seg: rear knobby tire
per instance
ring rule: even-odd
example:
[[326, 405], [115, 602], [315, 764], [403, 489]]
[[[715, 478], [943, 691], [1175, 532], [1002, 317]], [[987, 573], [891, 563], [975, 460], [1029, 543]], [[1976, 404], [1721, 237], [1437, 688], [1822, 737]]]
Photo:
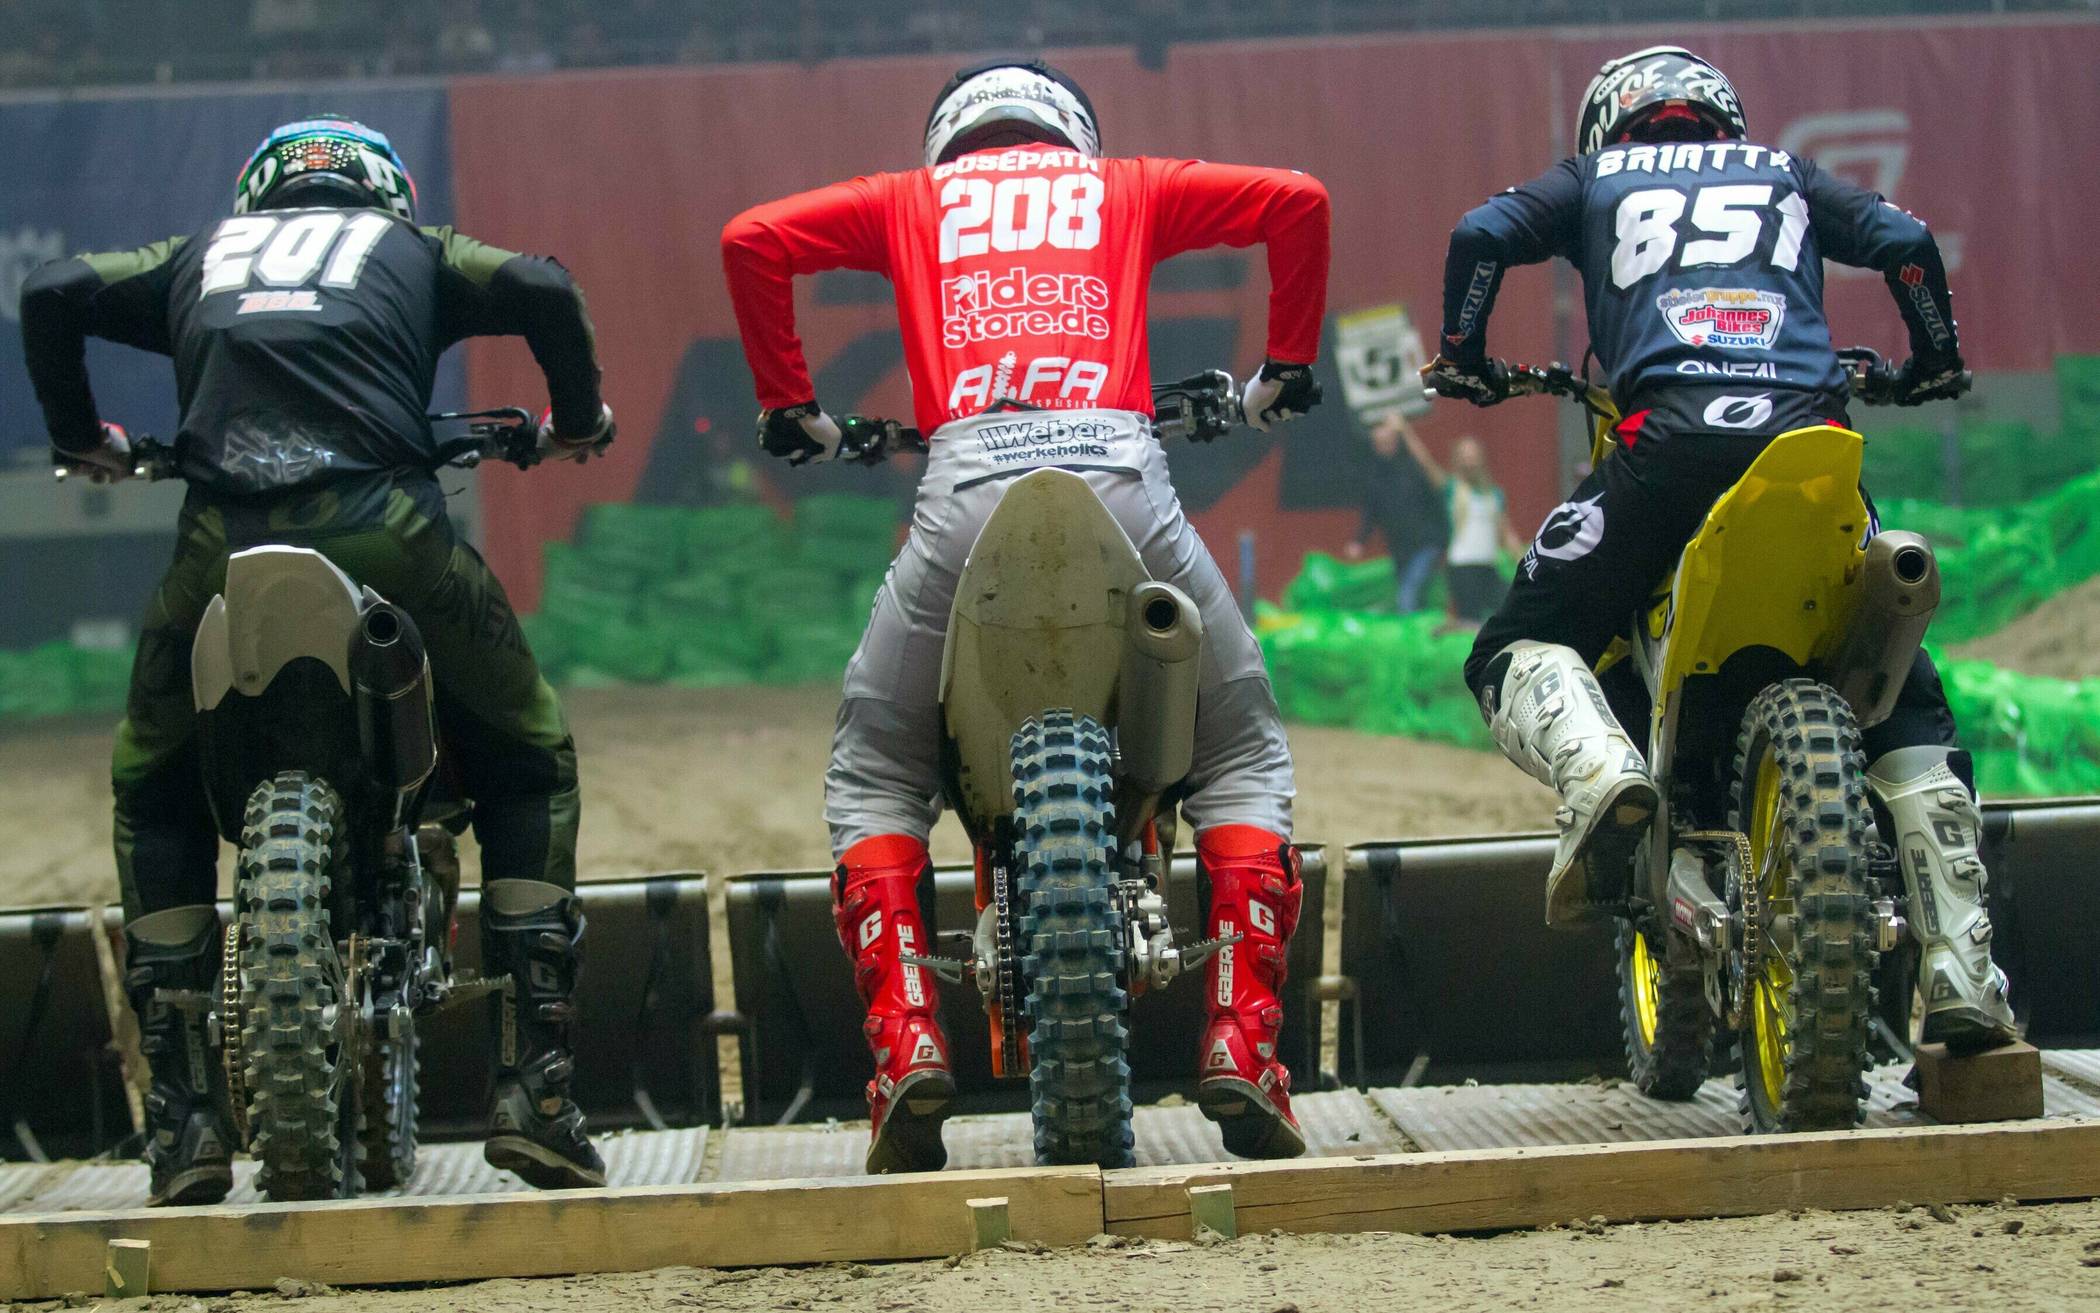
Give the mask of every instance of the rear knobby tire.
[[416, 1164], [418, 1133], [419, 1058], [418, 1033], [412, 1026], [399, 1040], [380, 1038], [369, 1042], [362, 1060], [360, 1109], [363, 1120], [358, 1149], [363, 1190], [384, 1190], [406, 1185], [413, 1176]]
[[1127, 1057], [1127, 994], [1121, 983], [1124, 966], [1123, 927], [1115, 905], [1113, 781], [1109, 735], [1097, 721], [1059, 709], [1029, 720], [1013, 738], [1012, 753], [1016, 801], [1014, 859], [1019, 905], [1019, 940], [1024, 1007], [1029, 1022], [1030, 1090], [1037, 1162], [1122, 1167], [1132, 1164], [1130, 1073]]
[[1616, 948], [1623, 1044], [1630, 1078], [1644, 1096], [1680, 1102], [1695, 1098], [1707, 1078], [1712, 1045], [1713, 1015], [1706, 998], [1702, 972], [1697, 966], [1673, 968], [1664, 955], [1664, 948], [1655, 935], [1645, 934], [1634, 922], [1621, 918], [1616, 925]]
[[355, 1154], [347, 1151], [342, 1132], [356, 1128], [355, 1081], [338, 1080], [339, 1049], [332, 1023], [345, 983], [330, 914], [333, 882], [342, 855], [338, 834], [341, 805], [331, 786], [302, 772], [285, 772], [255, 789], [245, 810], [238, 873], [245, 1080], [249, 1096], [250, 1151], [259, 1164], [259, 1187], [273, 1201], [347, 1197], [357, 1190]]
[[1745, 998], [1740, 1042], [1745, 1125], [1754, 1132], [1848, 1129], [1862, 1120], [1874, 1003], [1871, 982], [1875, 967], [1867, 838], [1869, 809], [1859, 731], [1852, 710], [1837, 692], [1813, 680], [1798, 677], [1766, 688], [1747, 709], [1734, 762], [1730, 825], [1751, 838], [1754, 879], [1791, 922], [1791, 934], [1767, 933], [1764, 960], [1744, 962]]

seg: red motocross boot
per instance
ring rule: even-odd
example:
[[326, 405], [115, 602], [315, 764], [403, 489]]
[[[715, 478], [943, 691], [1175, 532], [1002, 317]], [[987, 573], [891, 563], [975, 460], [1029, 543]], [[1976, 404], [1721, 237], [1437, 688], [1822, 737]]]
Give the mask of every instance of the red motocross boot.
[[1306, 1143], [1289, 1105], [1289, 1072], [1275, 1054], [1284, 1013], [1277, 994], [1286, 979], [1288, 942], [1299, 917], [1302, 893], [1296, 850], [1282, 837], [1252, 825], [1225, 825], [1205, 831], [1197, 837], [1197, 858], [1206, 891], [1206, 932], [1213, 938], [1239, 933], [1241, 940], [1220, 950], [1208, 965], [1207, 1022], [1200, 1055], [1197, 1101], [1204, 1114], [1219, 1124], [1226, 1148], [1238, 1156], [1254, 1158], [1287, 1158], [1302, 1154]]
[[868, 1013], [863, 1027], [874, 1058], [875, 1076], [867, 1088], [873, 1134], [865, 1165], [868, 1174], [940, 1170], [948, 1159], [940, 1130], [955, 1090], [945, 1038], [937, 1020], [938, 997], [933, 973], [902, 961], [902, 956], [932, 951], [918, 899], [922, 881], [930, 877], [930, 860], [925, 843], [903, 835], [879, 835], [856, 843], [845, 853], [835, 873], [835, 923], [843, 947], [854, 964], [855, 984]]

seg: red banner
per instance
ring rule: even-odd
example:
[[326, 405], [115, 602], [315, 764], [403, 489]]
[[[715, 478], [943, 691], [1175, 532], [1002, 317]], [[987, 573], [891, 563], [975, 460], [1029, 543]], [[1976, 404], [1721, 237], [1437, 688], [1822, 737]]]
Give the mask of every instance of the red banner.
[[[458, 222], [489, 242], [558, 255], [590, 296], [609, 393], [626, 433], [609, 460], [581, 470], [489, 471], [483, 486], [488, 552], [524, 610], [537, 601], [540, 544], [568, 534], [582, 505], [643, 494], [674, 499], [727, 451], [746, 451], [755, 404], [738, 361], [716, 245], [722, 223], [751, 203], [856, 174], [914, 165], [927, 104], [954, 64], [945, 58], [743, 66], [461, 81], [452, 92]], [[2087, 301], [2099, 261], [2081, 223], [2100, 210], [2100, 175], [2082, 158], [2081, 126], [2100, 122], [2100, 24], [2039, 22], [2019, 25], [1779, 29], [1707, 28], [1677, 33], [1732, 73], [1758, 140], [1802, 151], [1917, 208], [1949, 247], [1964, 338], [1982, 368], [2043, 369], [2055, 352], [2100, 350]], [[1106, 149], [1296, 167], [1322, 178], [1334, 199], [1333, 312], [1403, 301], [1425, 329], [1437, 321], [1444, 241], [1457, 215], [1493, 191], [1541, 172], [1571, 133], [1575, 99], [1602, 58], [1664, 37], [1640, 32], [1590, 40], [1463, 35], [1174, 47], [1164, 71], [1144, 70], [1121, 48], [1058, 55], [1098, 104]], [[1279, 589], [1307, 546], [1336, 546], [1355, 522], [1345, 416], [1264, 441], [1249, 434], [1173, 457], [1199, 527], [1222, 558], [1241, 529], [1255, 530], [1263, 591]], [[1220, 365], [1242, 373], [1259, 361], [1267, 278], [1257, 255], [1164, 265], [1153, 296], [1156, 372]], [[822, 397], [834, 410], [904, 414], [906, 396], [885, 287], [846, 277], [806, 285], [799, 317]], [[1485, 437], [1519, 524], [1535, 521], [1561, 493], [1556, 416], [1543, 403], [1484, 412], [1443, 405], [1423, 425], [1434, 448], [1470, 431]], [[1511, 276], [1496, 314], [1494, 349], [1523, 360], [1581, 352], [1580, 325], [1557, 335], [1554, 274], [1543, 268]], [[1878, 279], [1833, 276], [1831, 313], [1839, 338], [1898, 347], [1901, 329]], [[540, 383], [523, 349], [482, 343], [469, 358], [472, 394], [486, 405], [539, 394]], [[767, 469], [775, 491], [849, 487], [869, 471], [791, 472]]]
[[[1965, 354], [1972, 365], [1985, 370], [2047, 370], [2056, 354], [2100, 351], [2100, 323], [2092, 306], [2100, 259], [2085, 221], [2100, 211], [2100, 172], [2091, 165], [2090, 133], [2100, 121], [2100, 26], [2088, 21], [1956, 21], [1931, 26], [1794, 24], [1784, 28], [1719, 28], [1675, 34], [1726, 71], [1742, 98], [1753, 139], [1805, 156], [1911, 210], [1932, 227], [1947, 257]], [[1827, 310], [1837, 344], [1860, 342], [1898, 353], [1906, 349], [1902, 327], [1879, 276], [1831, 267]], [[1559, 48], [1563, 84], [1578, 94], [1603, 59], [1632, 47], [1621, 35], [1565, 42]]]

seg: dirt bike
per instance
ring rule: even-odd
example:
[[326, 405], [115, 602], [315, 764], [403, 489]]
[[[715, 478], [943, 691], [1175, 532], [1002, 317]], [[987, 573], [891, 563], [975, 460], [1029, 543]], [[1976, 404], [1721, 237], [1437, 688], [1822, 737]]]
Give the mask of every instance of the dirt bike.
[[[1875, 1036], [1909, 1032], [1918, 947], [1907, 931], [1904, 883], [1893, 852], [1877, 840], [1860, 732], [1889, 717], [1938, 602], [1941, 584], [1932, 547], [1916, 533], [1876, 531], [1859, 485], [1863, 436], [1830, 423], [1781, 434], [1713, 506], [1670, 577], [1596, 666], [1601, 683], [1646, 694], [1647, 758], [1661, 798], [1647, 844], [1638, 854], [1615, 945], [1625, 1051], [1634, 1084], [1653, 1098], [1692, 1099], [1710, 1072], [1716, 1026], [1736, 1039], [1746, 1126], [1756, 1132], [1845, 1128], [1860, 1120]], [[1512, 370], [1511, 393], [1566, 396], [1583, 404], [1594, 419], [1593, 465], [1608, 457], [1620, 414], [1608, 395], [1560, 365]], [[1872, 350], [1839, 352], [1853, 376], [1855, 398], [1870, 406], [1892, 401], [1894, 373]]]
[[[1198, 608], [1180, 588], [1150, 578], [1135, 548], [1082, 476], [1046, 467], [1013, 480], [988, 518], [963, 567], [947, 630], [941, 677], [944, 797], [963, 822], [975, 851], [977, 923], [963, 956], [906, 955], [904, 961], [978, 987], [987, 1014], [994, 1076], [1028, 1080], [1038, 1161], [1128, 1166], [1132, 1155], [1127, 1009], [1132, 994], [1167, 986], [1240, 937], [1179, 944], [1167, 917], [1165, 878], [1177, 827], [1168, 794], [1191, 768], [1203, 627]], [[1210, 441], [1241, 422], [1239, 393], [1229, 374], [1213, 371], [1153, 389], [1156, 438]], [[889, 421], [843, 420], [842, 457], [872, 464], [894, 450], [926, 449], [920, 434]]]
[[[465, 822], [463, 806], [447, 789], [423, 641], [409, 616], [312, 549], [266, 543], [231, 555], [223, 592], [208, 605], [192, 646], [193, 680], [205, 788], [220, 834], [238, 850], [234, 920], [227, 928], [218, 996], [170, 1000], [205, 1011], [227, 1080], [236, 1134], [259, 1164], [259, 1188], [277, 1200], [345, 1197], [407, 1183], [417, 1155], [418, 1023], [440, 1008], [501, 988], [455, 977], [452, 954], [460, 870], [453, 837]], [[467, 469], [492, 456], [526, 468], [538, 461], [536, 425], [528, 411], [511, 409], [430, 416], [434, 423], [465, 423], [466, 435], [440, 445], [435, 464]], [[155, 480], [181, 476], [177, 449], [143, 436], [134, 442], [135, 474]]]

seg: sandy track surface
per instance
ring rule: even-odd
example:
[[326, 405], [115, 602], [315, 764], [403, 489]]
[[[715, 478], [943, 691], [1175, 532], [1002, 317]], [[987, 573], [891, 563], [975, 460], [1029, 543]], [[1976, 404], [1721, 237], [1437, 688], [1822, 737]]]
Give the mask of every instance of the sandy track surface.
[[501, 1281], [428, 1289], [314, 1293], [289, 1301], [276, 1294], [224, 1298], [170, 1297], [98, 1304], [102, 1309], [213, 1313], [282, 1308], [298, 1313], [431, 1313], [454, 1309], [509, 1313], [627, 1313], [631, 1310], [832, 1310], [838, 1313], [950, 1313], [958, 1308], [1009, 1311], [1107, 1309], [1170, 1313], [1334, 1313], [1527, 1309], [1648, 1313], [1800, 1307], [1822, 1313], [1881, 1313], [1889, 1309], [2061, 1310], [2100, 1307], [2099, 1204], [2088, 1204], [1899, 1209], [1621, 1226], [1589, 1224], [1487, 1237], [1263, 1235], [1217, 1244], [1124, 1242], [1104, 1235], [1082, 1248], [1037, 1253], [1018, 1248], [923, 1263], [725, 1271], [670, 1269], [633, 1275]]
[[2037, 610], [2018, 619], [1997, 632], [1952, 648], [1951, 656], [1984, 660], [2024, 673], [2069, 679], [2100, 678], [2100, 579], [2092, 580], [2055, 596]]
[[[579, 865], [592, 876], [672, 869], [724, 871], [826, 866], [831, 861], [821, 814], [822, 778], [837, 697], [829, 688], [664, 689], [577, 690], [566, 697], [581, 756], [585, 808]], [[1299, 836], [1303, 841], [1341, 843], [1393, 837], [1535, 828], [1551, 823], [1551, 795], [1493, 755], [1333, 729], [1295, 727], [1291, 733], [1298, 758]], [[96, 901], [116, 897], [109, 852], [108, 769], [110, 725], [67, 720], [0, 737], [0, 905]], [[961, 828], [947, 819], [936, 832], [935, 853], [945, 861], [967, 857]]]

